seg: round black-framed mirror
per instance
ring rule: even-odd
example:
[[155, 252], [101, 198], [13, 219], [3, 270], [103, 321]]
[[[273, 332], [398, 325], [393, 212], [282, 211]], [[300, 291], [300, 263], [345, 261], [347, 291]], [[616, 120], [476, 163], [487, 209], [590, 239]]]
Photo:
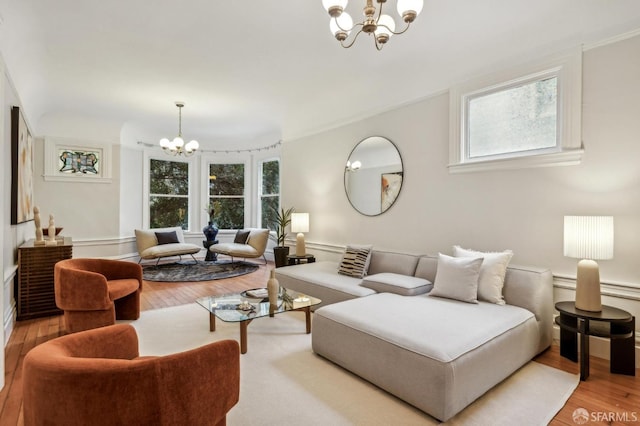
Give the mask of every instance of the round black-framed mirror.
[[345, 192], [350, 203], [361, 214], [369, 216], [376, 216], [386, 212], [395, 202], [403, 185], [403, 163], [399, 151], [394, 143], [382, 136], [372, 136], [364, 139], [357, 144], [350, 154], [345, 167], [344, 176], [344, 182]]

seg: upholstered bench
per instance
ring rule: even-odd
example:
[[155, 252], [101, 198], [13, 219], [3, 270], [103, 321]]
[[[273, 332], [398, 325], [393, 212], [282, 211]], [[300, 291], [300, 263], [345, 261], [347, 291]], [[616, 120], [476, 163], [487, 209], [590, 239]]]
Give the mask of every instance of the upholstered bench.
[[199, 252], [201, 249], [198, 245], [185, 243], [183, 231], [180, 227], [170, 227], [168, 228], [157, 228], [146, 230], [135, 229], [136, 240], [138, 251], [140, 258], [139, 263], [144, 259], [156, 259], [156, 265], [161, 258], [174, 256], [191, 255], [194, 261], [198, 262], [193, 255]]

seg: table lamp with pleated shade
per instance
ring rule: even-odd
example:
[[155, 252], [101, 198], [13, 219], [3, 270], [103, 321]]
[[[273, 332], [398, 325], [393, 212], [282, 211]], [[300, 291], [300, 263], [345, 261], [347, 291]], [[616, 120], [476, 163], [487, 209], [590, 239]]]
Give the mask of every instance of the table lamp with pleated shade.
[[575, 305], [577, 309], [594, 312], [602, 311], [600, 285], [599, 268], [596, 260], [613, 259], [614, 234], [613, 217], [609, 216], [564, 216], [564, 256], [581, 259], [578, 263], [576, 285], [576, 298]]

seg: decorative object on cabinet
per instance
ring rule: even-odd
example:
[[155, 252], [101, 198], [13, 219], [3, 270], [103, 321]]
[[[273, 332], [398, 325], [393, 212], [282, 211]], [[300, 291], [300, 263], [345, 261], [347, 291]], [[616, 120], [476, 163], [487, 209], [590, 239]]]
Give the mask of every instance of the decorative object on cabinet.
[[45, 316], [62, 314], [62, 310], [56, 306], [54, 288], [54, 266], [59, 261], [72, 258], [72, 241], [70, 237], [64, 237], [60, 244], [53, 246], [36, 246], [33, 239], [18, 247], [18, 272], [16, 284], [17, 320], [23, 320]]
[[396, 146], [388, 139], [378, 136], [372, 136], [360, 141], [352, 151], [347, 161], [344, 171], [344, 184], [346, 195], [353, 208], [364, 215], [371, 216], [379, 215], [387, 211], [396, 201], [402, 188], [403, 178], [403, 165], [401, 156]]
[[614, 233], [613, 216], [564, 216], [564, 256], [581, 259], [578, 263], [576, 285], [576, 308], [585, 311], [598, 312], [602, 310], [600, 287], [599, 267], [596, 260], [613, 259]]
[[33, 138], [19, 107], [15, 106], [11, 108], [11, 144], [12, 154], [11, 159], [12, 163], [11, 170], [11, 224], [17, 224], [29, 221], [34, 219], [33, 202], [33, 178], [34, 156], [34, 146]]
[[41, 220], [38, 206], [34, 206], [34, 213], [35, 235], [35, 240], [34, 244], [36, 245], [40, 245], [44, 244], [44, 237], [43, 239], [44, 234], [43, 230], [41, 226]]

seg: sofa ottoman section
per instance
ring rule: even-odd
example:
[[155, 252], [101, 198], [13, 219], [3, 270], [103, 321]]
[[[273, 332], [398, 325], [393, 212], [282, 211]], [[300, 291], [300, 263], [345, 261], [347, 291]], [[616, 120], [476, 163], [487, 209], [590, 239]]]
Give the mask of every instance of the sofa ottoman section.
[[476, 305], [424, 295], [409, 297], [384, 293], [326, 306], [315, 311], [311, 346], [315, 352], [442, 421], [449, 419], [530, 360], [536, 355], [540, 338], [536, 319], [532, 313], [520, 307], [507, 305], [501, 306], [483, 302]]

